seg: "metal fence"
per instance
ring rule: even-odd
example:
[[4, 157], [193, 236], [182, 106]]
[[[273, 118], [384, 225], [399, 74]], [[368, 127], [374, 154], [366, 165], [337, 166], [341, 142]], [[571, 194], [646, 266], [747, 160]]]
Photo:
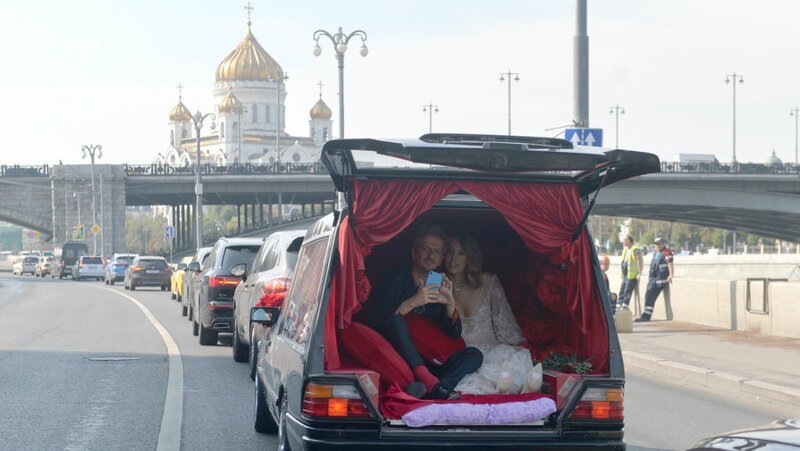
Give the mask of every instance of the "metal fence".
[[0, 165], [0, 177], [49, 177], [51, 172], [49, 165], [33, 166], [9, 165]]
[[730, 174], [761, 174], [765, 175], [780, 174], [796, 174], [800, 175], [800, 166], [790, 163], [786, 163], [778, 165], [769, 165], [753, 163], [697, 163], [675, 162], [669, 162], [661, 161], [661, 173], [707, 173]]
[[[243, 175], [298, 174], [328, 174], [327, 170], [321, 162], [307, 164], [289, 163], [256, 164], [246, 163], [242, 164], [218, 165], [208, 163], [200, 165], [201, 175]], [[177, 175], [194, 175], [196, 166], [180, 166], [163, 163], [156, 163], [148, 165], [137, 165], [123, 164], [126, 176], [154, 176]]]

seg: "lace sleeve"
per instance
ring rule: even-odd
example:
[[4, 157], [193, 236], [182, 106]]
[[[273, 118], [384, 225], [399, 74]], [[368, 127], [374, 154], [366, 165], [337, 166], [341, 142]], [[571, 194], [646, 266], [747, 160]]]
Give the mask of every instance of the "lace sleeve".
[[498, 341], [513, 345], [518, 345], [525, 341], [515, 317], [511, 309], [499, 279], [496, 275], [490, 275], [488, 291], [489, 302], [491, 307], [492, 321], [493, 329]]

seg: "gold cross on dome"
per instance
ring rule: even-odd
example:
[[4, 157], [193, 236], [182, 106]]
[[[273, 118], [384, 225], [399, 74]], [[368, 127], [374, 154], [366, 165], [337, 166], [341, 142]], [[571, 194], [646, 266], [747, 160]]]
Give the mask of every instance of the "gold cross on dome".
[[183, 86], [180, 82], [177, 86], [178, 91], [179, 95], [179, 99], [183, 98], [182, 97], [182, 92]]
[[321, 81], [319, 81], [317, 85], [318, 85], [319, 89], [319, 95], [321, 99], [322, 93], [322, 89], [324, 85], [325, 84]]
[[252, 24], [251, 23], [251, 12], [255, 9], [251, 4], [249, 0], [244, 8], [247, 12], [248, 20], [248, 25]]

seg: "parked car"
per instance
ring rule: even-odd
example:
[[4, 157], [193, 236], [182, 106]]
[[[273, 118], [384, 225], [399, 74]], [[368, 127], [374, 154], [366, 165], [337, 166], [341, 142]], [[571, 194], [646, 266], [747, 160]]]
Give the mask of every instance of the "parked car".
[[50, 275], [53, 264], [53, 256], [40, 256], [35, 267], [35, 276], [43, 278], [44, 277]]
[[[416, 447], [473, 448], [483, 446], [514, 449], [624, 449], [624, 367], [612, 313], [586, 221], [590, 195], [605, 185], [661, 169], [656, 155], [638, 152], [575, 147], [567, 140], [513, 136], [427, 134], [416, 140], [391, 142], [371, 139], [332, 140], [325, 143], [320, 158], [330, 173], [337, 192], [335, 210], [308, 229], [283, 307], [253, 307], [250, 321], [271, 327], [259, 346], [255, 390], [255, 429], [260, 432], [278, 431], [278, 445], [286, 449], [322, 448], [401, 449]], [[384, 337], [367, 325], [370, 293], [399, 268], [409, 268], [408, 256], [417, 230], [433, 224], [474, 237], [483, 250], [483, 268], [500, 278], [521, 330], [559, 330], [549, 336], [528, 332], [528, 347], [544, 356], [552, 345], [591, 363], [591, 375], [547, 370], [542, 391], [555, 412], [523, 424], [480, 423], [476, 416], [445, 417], [445, 412], [419, 419], [431, 428], [412, 427], [403, 419], [417, 407], [402, 403], [386, 382], [409, 384], [414, 378], [407, 364]], [[464, 413], [457, 402], [449, 413]], [[389, 404], [404, 411], [381, 409]]]
[[71, 276], [73, 266], [80, 256], [89, 254], [87, 243], [79, 242], [66, 242], [62, 245], [60, 254], [56, 252], [56, 258], [57, 264], [52, 276], [61, 279], [67, 276]]
[[202, 270], [197, 277], [193, 279], [192, 300], [194, 314], [193, 325], [193, 334], [199, 337], [200, 345], [213, 345], [217, 343], [218, 332], [232, 332], [233, 310], [233, 296], [236, 286], [241, 282], [241, 278], [231, 275], [231, 267], [243, 263], [252, 264], [253, 259], [260, 249], [263, 243], [263, 238], [231, 238], [221, 237], [214, 245]]
[[232, 268], [231, 274], [243, 277], [243, 282], [237, 286], [234, 295], [234, 314], [232, 347], [233, 359], [238, 362], [249, 362], [251, 379], [255, 377], [255, 356], [257, 345], [263, 338], [266, 329], [257, 324], [251, 325], [249, 320], [251, 308], [255, 306], [282, 306], [290, 281], [290, 276], [294, 269], [301, 244], [306, 233], [305, 229], [295, 229], [275, 232], [269, 236], [254, 259], [251, 265], [241, 264]]
[[129, 265], [125, 270], [123, 282], [124, 288], [135, 292], [137, 287], [150, 286], [160, 287], [162, 291], [166, 291], [169, 287], [169, 283], [171, 275], [171, 270], [165, 258], [157, 256], [137, 256]]
[[181, 302], [182, 294], [182, 288], [183, 280], [187, 265], [191, 262], [193, 256], [185, 256], [176, 266], [172, 273], [170, 284], [171, 298], [177, 300], [177, 302]]
[[88, 256], [84, 255], [79, 258], [74, 265], [72, 269], [71, 276], [73, 280], [81, 280], [85, 278], [94, 278], [97, 280], [103, 280], [105, 271], [105, 263], [101, 257], [97, 256]]
[[116, 281], [122, 281], [124, 278], [124, 273], [129, 264], [138, 256], [138, 254], [114, 253], [105, 267], [104, 276], [104, 282], [108, 285], [114, 285]]
[[769, 425], [727, 433], [701, 440], [694, 444], [688, 451], [711, 450], [728, 450], [732, 451], [747, 450], [772, 451], [785, 450], [800, 450], [800, 419], [789, 419], [776, 421]]
[[193, 297], [192, 289], [194, 285], [194, 279], [198, 277], [211, 251], [212, 247], [203, 247], [196, 251], [189, 263], [183, 277], [181, 302], [182, 306], [182, 316], [186, 316], [191, 323], [194, 317], [194, 313], [192, 301]]
[[39, 257], [28, 255], [30, 256], [19, 257], [17, 261], [13, 265], [12, 273], [16, 275], [23, 275], [28, 273], [35, 276], [36, 266], [39, 261]]

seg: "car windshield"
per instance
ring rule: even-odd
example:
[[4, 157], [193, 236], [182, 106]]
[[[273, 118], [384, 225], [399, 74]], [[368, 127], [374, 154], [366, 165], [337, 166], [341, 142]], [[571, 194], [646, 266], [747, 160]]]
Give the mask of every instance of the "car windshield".
[[133, 261], [134, 257], [132, 256], [119, 256], [121, 257], [117, 257], [114, 261], [115, 264], [128, 264]]
[[102, 264], [102, 258], [100, 257], [83, 257], [82, 262], [85, 264]]
[[222, 270], [227, 273], [234, 266], [241, 263], [251, 264], [256, 254], [259, 250], [261, 246], [259, 245], [233, 245], [235, 246], [230, 246], [225, 249], [222, 260]]
[[137, 265], [145, 269], [164, 269], [168, 266], [165, 260], [161, 259], [151, 259], [147, 260], [140, 260]]
[[24, 263], [36, 263], [38, 262], [38, 258], [34, 257], [27, 257], [24, 259]]

